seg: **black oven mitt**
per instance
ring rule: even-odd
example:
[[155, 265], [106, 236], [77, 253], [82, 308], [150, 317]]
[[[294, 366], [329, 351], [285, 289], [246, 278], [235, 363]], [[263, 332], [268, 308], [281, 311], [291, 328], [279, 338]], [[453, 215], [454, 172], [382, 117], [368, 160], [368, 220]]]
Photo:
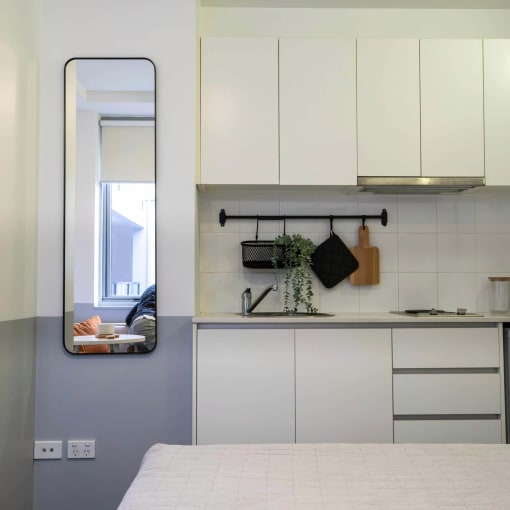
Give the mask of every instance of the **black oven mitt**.
[[311, 256], [312, 264], [311, 268], [326, 288], [332, 288], [352, 273], [358, 269], [359, 265], [357, 260], [340, 238], [331, 229], [329, 238], [319, 245]]

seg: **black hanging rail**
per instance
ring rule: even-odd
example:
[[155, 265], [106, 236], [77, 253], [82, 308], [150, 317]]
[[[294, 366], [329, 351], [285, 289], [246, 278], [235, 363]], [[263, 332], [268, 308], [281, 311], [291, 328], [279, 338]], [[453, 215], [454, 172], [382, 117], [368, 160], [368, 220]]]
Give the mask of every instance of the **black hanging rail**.
[[388, 217], [386, 209], [382, 209], [381, 215], [227, 215], [224, 208], [220, 210], [219, 217], [219, 224], [223, 227], [228, 219], [243, 219], [266, 220], [292, 220], [315, 219], [357, 219], [361, 220], [364, 226], [366, 220], [376, 219], [380, 219], [383, 226], [387, 226]]

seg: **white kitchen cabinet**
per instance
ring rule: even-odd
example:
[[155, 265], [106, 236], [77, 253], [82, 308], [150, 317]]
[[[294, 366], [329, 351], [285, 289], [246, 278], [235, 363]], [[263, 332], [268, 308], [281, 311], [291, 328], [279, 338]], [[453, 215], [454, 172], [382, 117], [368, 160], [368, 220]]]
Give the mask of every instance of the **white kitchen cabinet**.
[[427, 368], [491, 368], [500, 366], [500, 346], [498, 329], [493, 327], [489, 328], [470, 327], [468, 328], [406, 328], [393, 330], [393, 368], [408, 368], [412, 369]]
[[482, 50], [482, 40], [424, 39], [420, 41], [421, 126], [422, 176], [457, 177], [484, 177], [483, 67]]
[[419, 43], [418, 39], [357, 39], [357, 108], [358, 130], [358, 176], [420, 176], [420, 106]]
[[463, 420], [409, 420], [395, 421], [394, 428], [395, 443], [482, 443], [501, 443], [501, 420], [491, 419], [465, 419]]
[[354, 39], [281, 39], [279, 43], [280, 137], [280, 184], [297, 185], [356, 185], [357, 168], [356, 153], [356, 48]]
[[295, 438], [294, 379], [294, 330], [256, 329], [203, 329], [198, 332], [196, 351], [196, 434], [197, 444], [227, 443], [293, 443]]
[[205, 184], [279, 184], [278, 112], [278, 40], [274, 38], [253, 38], [207, 37], [201, 39], [201, 172], [200, 183]]
[[296, 333], [296, 442], [393, 442], [392, 405], [392, 387], [391, 334], [389, 329], [298, 329]]
[[394, 374], [394, 415], [440, 415], [463, 414], [467, 415], [482, 414], [501, 414], [500, 377], [498, 373], [408, 373], [408, 374]]
[[502, 346], [499, 329], [495, 327], [422, 328], [393, 328], [393, 390], [394, 442], [472, 442], [499, 443], [504, 441], [503, 365], [501, 360]]
[[510, 185], [510, 145], [509, 141], [510, 123], [510, 40], [503, 40], [493, 39], [484, 41], [484, 86], [485, 130], [485, 172], [487, 185]]
[[499, 443], [505, 441], [505, 416], [501, 329], [495, 326], [416, 327], [306, 327], [281, 327], [262, 324], [252, 327], [198, 327], [194, 332], [194, 398], [193, 439], [199, 444], [226, 443], [363, 442], [436, 442]]

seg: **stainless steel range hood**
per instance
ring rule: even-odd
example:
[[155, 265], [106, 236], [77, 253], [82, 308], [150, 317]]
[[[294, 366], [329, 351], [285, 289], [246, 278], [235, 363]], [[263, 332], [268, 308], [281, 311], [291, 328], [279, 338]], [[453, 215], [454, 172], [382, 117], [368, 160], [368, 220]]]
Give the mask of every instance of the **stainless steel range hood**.
[[471, 177], [467, 178], [459, 177], [358, 177], [357, 183], [358, 185], [352, 192], [359, 193], [390, 194], [417, 194], [421, 195], [440, 194], [459, 194], [485, 186], [485, 179], [480, 177]]

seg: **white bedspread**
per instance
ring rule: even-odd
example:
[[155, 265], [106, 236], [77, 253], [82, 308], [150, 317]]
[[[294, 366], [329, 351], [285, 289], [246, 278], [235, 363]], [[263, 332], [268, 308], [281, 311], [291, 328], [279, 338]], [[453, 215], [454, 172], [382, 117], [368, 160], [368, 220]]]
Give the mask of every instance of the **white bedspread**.
[[290, 509], [373, 510], [510, 510], [510, 445], [484, 445], [462, 444], [435, 445], [415, 444], [298, 444], [258, 445], [181, 446], [157, 444], [150, 448], [144, 457], [138, 474], [125, 495], [117, 510], [205, 509], [210, 510], [251, 509], [284, 510]]

